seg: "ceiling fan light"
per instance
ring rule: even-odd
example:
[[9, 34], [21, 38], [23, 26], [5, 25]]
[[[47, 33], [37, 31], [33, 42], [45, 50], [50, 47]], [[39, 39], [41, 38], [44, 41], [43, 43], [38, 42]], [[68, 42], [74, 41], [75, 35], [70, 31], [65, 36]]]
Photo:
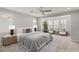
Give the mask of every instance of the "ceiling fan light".
[[67, 8], [67, 10], [70, 10], [70, 8]]

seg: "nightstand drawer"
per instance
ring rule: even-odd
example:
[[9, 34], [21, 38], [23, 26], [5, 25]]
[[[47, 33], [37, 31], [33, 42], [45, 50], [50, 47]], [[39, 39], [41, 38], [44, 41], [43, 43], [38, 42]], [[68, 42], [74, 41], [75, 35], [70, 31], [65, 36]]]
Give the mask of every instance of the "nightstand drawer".
[[10, 37], [7, 36], [5, 37], [3, 37], [3, 45], [5, 46], [10, 45], [17, 42], [17, 37], [15, 36], [8, 36]]
[[9, 39], [5, 38], [3, 38], [3, 45], [9, 45]]

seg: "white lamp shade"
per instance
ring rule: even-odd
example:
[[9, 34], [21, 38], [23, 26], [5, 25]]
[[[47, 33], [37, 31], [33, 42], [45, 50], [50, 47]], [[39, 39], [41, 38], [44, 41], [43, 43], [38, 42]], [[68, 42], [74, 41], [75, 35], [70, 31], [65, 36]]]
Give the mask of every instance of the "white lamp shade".
[[37, 25], [34, 25], [34, 28], [37, 28]]
[[15, 29], [15, 25], [9, 25], [9, 29]]

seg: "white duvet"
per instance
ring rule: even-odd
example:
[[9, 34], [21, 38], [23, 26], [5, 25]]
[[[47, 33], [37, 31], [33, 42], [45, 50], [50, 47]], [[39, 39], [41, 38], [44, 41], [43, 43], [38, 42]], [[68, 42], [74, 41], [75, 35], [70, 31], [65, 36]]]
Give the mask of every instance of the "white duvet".
[[51, 35], [47, 33], [39, 32], [33, 32], [31, 33], [25, 33], [17, 35], [18, 37], [17, 36], [18, 42], [19, 44], [25, 48], [29, 50], [27, 51], [33, 51], [31, 52], [35, 51], [38, 51], [47, 43], [53, 39]]

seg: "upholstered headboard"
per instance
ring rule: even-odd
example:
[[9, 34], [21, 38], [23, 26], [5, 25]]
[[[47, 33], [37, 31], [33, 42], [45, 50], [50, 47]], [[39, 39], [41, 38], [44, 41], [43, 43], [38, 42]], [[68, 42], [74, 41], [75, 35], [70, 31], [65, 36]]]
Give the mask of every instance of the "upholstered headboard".
[[32, 32], [32, 29], [28, 28], [17, 28], [16, 31], [16, 33], [27, 33]]

